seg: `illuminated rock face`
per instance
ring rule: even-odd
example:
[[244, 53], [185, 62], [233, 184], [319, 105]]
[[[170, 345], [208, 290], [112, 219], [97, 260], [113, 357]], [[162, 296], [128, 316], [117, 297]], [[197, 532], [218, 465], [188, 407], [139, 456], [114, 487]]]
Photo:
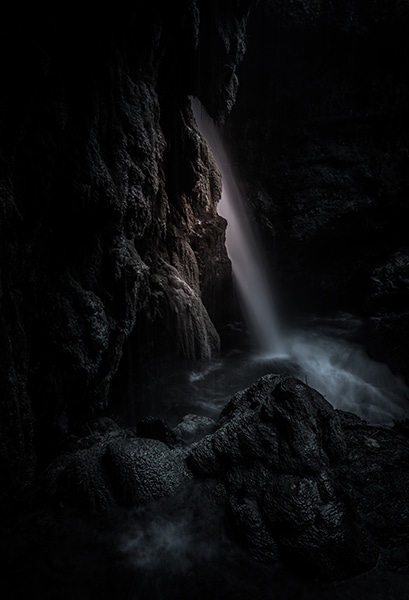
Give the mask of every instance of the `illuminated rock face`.
[[230, 266], [224, 247], [225, 222], [215, 212], [221, 189], [220, 176], [192, 117], [188, 96], [198, 94], [214, 116], [221, 118], [231, 107], [237, 85], [236, 66], [244, 51], [244, 31], [249, 2], [234, 2], [219, 9], [216, 2], [191, 2], [159, 10], [153, 5], [142, 13], [100, 10], [93, 16], [37, 11], [7, 15], [8, 28], [2, 37], [1, 160], [1, 305], [0, 378], [3, 400], [0, 414], [2, 479], [14, 486], [32, 474], [36, 458], [45, 462], [57, 451], [63, 439], [81, 420], [107, 406], [112, 378], [118, 369], [125, 341], [132, 335], [132, 352], [140, 360], [165, 352], [190, 360], [211, 356], [221, 345], [215, 325], [221, 322], [229, 301], [220, 309], [219, 295], [230, 293]]

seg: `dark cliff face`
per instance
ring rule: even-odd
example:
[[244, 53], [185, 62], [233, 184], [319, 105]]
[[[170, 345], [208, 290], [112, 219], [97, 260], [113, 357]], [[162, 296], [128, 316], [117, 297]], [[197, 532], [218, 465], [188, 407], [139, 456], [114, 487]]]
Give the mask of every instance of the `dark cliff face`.
[[[390, 428], [372, 426], [348, 412], [336, 410], [316, 391], [292, 376], [268, 375], [233, 397], [217, 420], [189, 413], [174, 427], [153, 415], [139, 420], [136, 427], [121, 426], [109, 416], [118, 403], [118, 384], [138, 365], [167, 356], [190, 361], [209, 358], [220, 347], [220, 331], [233, 310], [231, 273], [224, 246], [225, 223], [215, 209], [222, 189], [219, 171], [194, 121], [189, 96], [197, 96], [210, 114], [225, 125], [228, 142], [271, 261], [271, 269], [290, 317], [304, 309], [350, 308], [368, 315], [371, 351], [407, 373], [409, 261], [403, 208], [406, 202], [409, 146], [406, 131], [407, 67], [404, 59], [407, 3], [340, 1], [258, 1], [249, 32], [250, 52], [240, 71], [250, 0], [181, 0], [176, 3], [151, 1], [142, 10], [100, 7], [97, 14], [79, 16], [66, 7], [9, 14], [0, 20], [1, 57], [0, 136], [0, 494], [13, 492], [2, 505], [0, 554], [13, 597], [37, 591], [48, 597], [223, 597], [258, 597], [361, 598], [363, 593], [407, 595], [409, 444], [407, 419]], [[182, 544], [168, 544], [167, 534]]]
[[[198, 95], [213, 115], [221, 119], [233, 100], [236, 84], [235, 68], [242, 55], [245, 22], [250, 2], [229, 2], [221, 11], [215, 3], [185, 1], [173, 6], [152, 1], [144, 11], [101, 8], [92, 16], [53, 9], [19, 12], [10, 8], [2, 20], [2, 93], [0, 101], [1, 146], [0, 151], [1, 228], [0, 315], [1, 447], [2, 481], [14, 487], [32, 474], [36, 460], [47, 460], [58, 448], [60, 442], [77, 424], [107, 405], [111, 380], [118, 369], [125, 341], [133, 331], [133, 351], [143, 358], [163, 350], [190, 359], [208, 357], [219, 348], [220, 340], [214, 324], [222, 319], [222, 311], [213, 298], [212, 289], [229, 290], [230, 267], [223, 244], [225, 223], [215, 212], [221, 189], [220, 175], [196, 127], [190, 107], [189, 94]], [[202, 66], [206, 81], [197, 75]]]
[[[284, 317], [306, 310], [338, 309], [358, 311], [370, 318], [371, 351], [408, 375], [407, 332], [407, 285], [395, 267], [395, 253], [406, 253], [408, 239], [405, 221], [409, 184], [408, 159], [409, 155], [408, 122], [409, 75], [406, 57], [409, 22], [409, 4], [405, 2], [307, 2], [296, 0], [289, 2], [270, 1], [259, 3], [249, 22], [247, 52], [239, 74], [241, 84], [226, 132], [242, 180], [271, 260], [271, 269]], [[382, 306], [370, 299], [386, 295], [387, 288], [392, 295]], [[380, 270], [391, 282], [377, 290]]]
[[[408, 2], [362, 6], [354, 2], [272, 2], [183, 0], [172, 6], [152, 1], [141, 14], [137, 9], [99, 10], [97, 15], [79, 17], [68, 10], [4, 10], [1, 28], [2, 92], [0, 100], [0, 211], [0, 303], [1, 459], [3, 480], [17, 486], [34, 472], [36, 461], [45, 462], [58, 450], [61, 440], [112, 401], [112, 381], [133, 355], [140, 363], [163, 352], [190, 360], [210, 357], [221, 345], [218, 330], [232, 312], [230, 266], [224, 248], [225, 222], [215, 212], [221, 189], [220, 175], [193, 119], [188, 96], [197, 96], [212, 116], [227, 123], [226, 134], [271, 260], [273, 276], [281, 291], [282, 304], [296, 311], [306, 308], [352, 308], [368, 314], [371, 351], [407, 374], [407, 234], [403, 215], [408, 189], [407, 89], [406, 34], [408, 23]], [[253, 5], [246, 58], [242, 65], [248, 10]]]

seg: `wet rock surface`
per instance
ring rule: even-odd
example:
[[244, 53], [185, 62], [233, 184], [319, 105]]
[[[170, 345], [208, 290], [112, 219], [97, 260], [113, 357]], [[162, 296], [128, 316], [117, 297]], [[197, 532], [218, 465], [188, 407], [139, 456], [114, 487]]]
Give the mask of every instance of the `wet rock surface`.
[[197, 129], [188, 98], [197, 94], [217, 119], [231, 109], [237, 89], [236, 66], [243, 56], [245, 28], [250, 2], [232, 2], [221, 10], [215, 2], [193, 1], [171, 7], [155, 3], [140, 15], [137, 6], [77, 16], [68, 10], [2, 8], [1, 44], [2, 90], [0, 102], [0, 218], [1, 222], [0, 323], [0, 384], [2, 392], [0, 457], [4, 489], [16, 489], [34, 474], [36, 464], [42, 468], [60, 451], [68, 436], [79, 431], [86, 420], [102, 413], [113, 399], [126, 394], [112, 382], [124, 380], [129, 363], [139, 364], [166, 352], [190, 360], [211, 357], [221, 346], [215, 324], [223, 321], [228, 301], [221, 310], [217, 295], [231, 296], [231, 269], [224, 246], [225, 221], [215, 211], [221, 192], [221, 178], [206, 144]]
[[[409, 442], [407, 421], [389, 429], [371, 426], [350, 414], [333, 410], [318, 393], [294, 378], [268, 376], [233, 398], [216, 423], [191, 414], [172, 430], [156, 417], [128, 430], [102, 414], [123, 398], [116, 376], [130, 389], [130, 373], [160, 352], [191, 360], [210, 357], [220, 345], [218, 326], [232, 316], [230, 267], [224, 247], [225, 222], [215, 212], [221, 189], [220, 173], [194, 122], [189, 96], [197, 95], [212, 116], [226, 123], [227, 139], [260, 226], [272, 269], [288, 308], [353, 307], [369, 318], [368, 336], [372, 353], [408, 375], [407, 250], [408, 136], [407, 1], [364, 3], [267, 0], [261, 3], [249, 39], [257, 49], [238, 71], [243, 56], [249, 0], [189, 0], [177, 3], [149, 3], [140, 17], [139, 7], [101, 6], [91, 14], [46, 7], [1, 7], [0, 168], [0, 499], [0, 546], [4, 597], [81, 598], [248, 598], [285, 599], [406, 598], [409, 594]], [[142, 400], [130, 390], [132, 402]]]
[[221, 414], [218, 429], [213, 436], [204, 438], [189, 453], [188, 463], [196, 477], [220, 480], [223, 484], [231, 519], [253, 556], [266, 560], [283, 556], [301, 569], [310, 569], [323, 577], [341, 578], [372, 567], [377, 559], [378, 549], [369, 532], [364, 529], [350, 499], [343, 494], [334, 467], [347, 459], [348, 451], [340, 416], [319, 394], [300, 381], [289, 377], [266, 376], [244, 392], [237, 394]]
[[[334, 581], [347, 579], [380, 567], [401, 568], [409, 541], [409, 510], [406, 500], [409, 489], [409, 442], [404, 423], [391, 428], [372, 427], [356, 416], [335, 409], [316, 391], [292, 376], [266, 375], [248, 389], [236, 394], [223, 410], [217, 423], [189, 414], [171, 431], [162, 421], [146, 419], [139, 428], [144, 437], [137, 437], [134, 431], [114, 428], [104, 433], [98, 431], [78, 442], [49, 469], [47, 475], [48, 495], [55, 503], [84, 510], [91, 515], [115, 515], [119, 510], [148, 506], [155, 501], [176, 497], [185, 490], [197, 488], [204, 504], [210, 503], [222, 515], [228, 538], [259, 564], [274, 570], [279, 565], [308, 580]], [[170, 439], [170, 431], [175, 435], [170, 444], [155, 438]], [[188, 501], [185, 510], [192, 510]]]

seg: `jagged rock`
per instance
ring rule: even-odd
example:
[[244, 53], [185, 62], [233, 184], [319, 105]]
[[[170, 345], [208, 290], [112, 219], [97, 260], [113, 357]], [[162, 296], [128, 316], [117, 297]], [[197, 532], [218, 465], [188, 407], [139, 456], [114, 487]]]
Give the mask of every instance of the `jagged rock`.
[[334, 471], [336, 465], [347, 458], [348, 450], [340, 416], [319, 393], [293, 377], [268, 375], [249, 388], [237, 394], [221, 413], [216, 433], [207, 436], [192, 447], [188, 455], [188, 465], [197, 477], [223, 482], [233, 526], [245, 540], [251, 554], [261, 560], [272, 560], [280, 556], [296, 562], [298, 566], [330, 579], [351, 575], [371, 567], [376, 561], [378, 549], [371, 536], [361, 524], [356, 512], [340, 490]]
[[276, 541], [282, 552], [298, 562], [301, 569], [309, 569], [322, 578], [337, 579], [350, 576], [368, 569], [374, 565], [378, 557], [379, 549], [369, 533], [364, 528], [349, 507], [336, 492], [337, 484], [328, 472], [323, 471], [318, 477], [299, 477], [292, 475], [279, 475], [267, 486], [263, 502], [263, 512], [274, 534]]
[[[284, 375], [266, 375], [247, 389], [236, 394], [223, 410], [217, 422], [195, 415], [187, 415], [172, 431], [172, 446], [178, 433], [178, 445], [171, 447], [158, 439], [135, 437], [135, 432], [113, 428], [103, 433], [98, 432], [70, 444], [69, 450], [53, 463], [47, 473], [47, 492], [58, 503], [78, 507], [92, 514], [113, 514], [120, 507], [143, 507], [156, 500], [172, 497], [172, 502], [194, 488], [223, 513], [227, 531], [256, 561], [274, 569], [281, 563], [304, 577], [330, 581], [349, 578], [372, 568], [380, 560], [394, 561], [403, 555], [409, 534], [409, 439], [405, 421], [391, 429], [371, 426], [355, 415], [334, 409], [320, 394], [296, 378]], [[169, 431], [162, 421], [148, 419], [144, 425], [146, 434], [165, 436]], [[189, 447], [180, 446], [180, 439]]]
[[136, 506], [144, 504], [152, 500], [171, 495], [191, 478], [185, 464], [185, 453], [181, 450], [171, 450], [163, 443], [158, 440], [137, 438], [133, 440], [120, 440], [112, 442], [108, 447], [105, 459], [106, 467], [113, 486], [113, 493], [121, 505], [130, 506]]
[[409, 508], [405, 499], [409, 491], [409, 438], [404, 428], [395, 427], [391, 429], [371, 427], [359, 420], [352, 420], [341, 413], [342, 425], [348, 448], [347, 459], [336, 467], [336, 480], [346, 492], [360, 519], [372, 533], [382, 547], [391, 543], [400, 546], [398, 539], [401, 534], [403, 539], [409, 530]]
[[172, 429], [177, 438], [179, 438], [189, 445], [201, 439], [206, 435], [213, 433], [216, 427], [216, 422], [211, 418], [200, 415], [193, 414], [189, 414], [184, 416], [182, 420]]
[[373, 270], [371, 281], [371, 288], [367, 303], [367, 309], [373, 312], [382, 313], [401, 309], [406, 309], [409, 299], [409, 250], [406, 248], [402, 248], [387, 259], [388, 260]]
[[106, 446], [103, 442], [99, 442], [86, 449], [77, 451], [74, 456], [65, 467], [59, 477], [59, 488], [57, 492], [57, 496], [62, 503], [77, 507], [91, 513], [95, 513], [99, 514], [108, 512], [114, 508], [116, 503], [106, 477], [106, 473], [103, 462]]
[[407, 333], [409, 325], [409, 311], [403, 312], [388, 312], [378, 316], [373, 316], [368, 319], [367, 327], [368, 339], [368, 350], [373, 357], [383, 362], [387, 362], [394, 372], [401, 374], [405, 377], [406, 382], [409, 382], [409, 371], [407, 358], [409, 354], [409, 339]]
[[220, 176], [206, 144], [197, 129], [190, 106], [190, 94], [203, 98], [214, 116], [221, 116], [230, 110], [237, 90], [237, 64], [243, 57], [245, 28], [250, 1], [235, 2], [221, 10], [218, 3], [195, 0], [172, 7], [171, 19], [168, 5], [146, 7], [142, 19], [138, 7], [121, 7], [76, 19], [69, 11], [8, 10], [7, 29], [1, 37], [2, 69], [0, 175], [1, 264], [0, 283], [0, 382], [2, 397], [0, 454], [4, 487], [16, 489], [33, 476], [36, 462], [43, 467], [59, 453], [68, 437], [107, 408], [116, 372], [120, 380], [132, 357], [140, 364], [163, 352], [193, 360], [216, 352], [221, 344], [213, 320], [221, 320], [229, 305], [214, 300], [217, 289], [227, 298], [232, 293], [231, 270], [224, 244], [225, 223], [216, 210], [221, 191]]
[[[217, 464], [222, 468], [225, 464], [244, 466], [250, 461], [259, 460], [268, 467], [293, 472], [319, 472], [324, 464], [328, 464], [330, 457], [341, 457], [346, 451], [338, 417], [330, 404], [317, 392], [297, 379], [271, 375], [262, 378], [247, 390], [237, 393], [222, 412], [219, 421], [219, 427], [212, 437], [211, 446]], [[206, 475], [206, 465], [201, 462], [201, 444], [209, 445], [209, 436], [191, 450], [188, 462], [199, 475]]]
[[237, 498], [234, 496], [229, 496], [228, 501], [228, 510], [234, 523], [235, 532], [239, 534], [245, 541], [249, 548], [251, 556], [263, 563], [275, 563], [279, 558], [279, 552], [276, 541], [271, 533], [266, 528], [257, 501], [251, 498]]
[[69, 452], [63, 455], [49, 466], [46, 476], [46, 486], [49, 494], [58, 502], [81, 508], [93, 514], [98, 514], [111, 512], [121, 506], [133, 507], [146, 504], [152, 500], [172, 495], [192, 478], [185, 464], [185, 453], [180, 449], [171, 450], [167, 445], [156, 439], [134, 437], [130, 432], [115, 429], [103, 434], [95, 434], [86, 438], [71, 446]]
[[164, 275], [163, 284], [163, 289], [169, 311], [169, 328], [175, 329], [176, 337], [176, 350], [180, 355], [190, 359], [210, 359], [220, 348], [220, 338], [198, 293], [183, 279], [175, 268], [169, 265], [162, 265], [162, 271]]
[[[235, 101], [238, 88], [238, 80], [237, 69], [243, 58], [246, 46], [246, 28], [249, 9], [254, 2], [250, 0], [244, 0], [230, 4], [230, 7], [235, 4], [236, 11], [236, 20], [232, 22], [229, 15], [228, 5], [222, 7], [217, 1], [212, 1], [202, 5], [202, 10], [199, 29], [199, 38], [204, 55], [200, 55], [199, 62], [195, 64], [198, 72], [194, 90], [200, 98], [211, 116], [222, 121], [231, 110]], [[215, 51], [224, 53], [224, 62], [221, 69], [215, 70], [213, 59]]]

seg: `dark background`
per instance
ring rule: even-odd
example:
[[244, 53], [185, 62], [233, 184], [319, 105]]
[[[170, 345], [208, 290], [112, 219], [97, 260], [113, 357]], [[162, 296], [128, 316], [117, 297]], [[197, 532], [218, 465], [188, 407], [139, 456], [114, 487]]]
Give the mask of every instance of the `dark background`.
[[[13, 586], [27, 575], [26, 590], [54, 572], [53, 551], [65, 523], [48, 522], [47, 509], [38, 521], [26, 513], [37, 509], [43, 471], [72, 441], [88, 434], [94, 418], [114, 414], [126, 421], [130, 404], [144, 402], [134, 391], [147, 366], [169, 356], [189, 364], [212, 357], [229, 344], [228, 324], [241, 318], [224, 244], [225, 222], [216, 214], [222, 181], [204, 140], [197, 134], [188, 96], [196, 96], [220, 125], [269, 262], [270, 275], [277, 285], [279, 313], [289, 322], [305, 313], [345, 310], [360, 314], [366, 326], [362, 336], [370, 354], [388, 363], [395, 372], [409, 378], [409, 249], [406, 212], [409, 182], [408, 75], [409, 5], [407, 1], [264, 0], [257, 2], [188, 0], [169, 3], [135, 2], [132, 7], [101, 5], [98, 10], [77, 12], [69, 4], [46, 8], [2, 8], [0, 31], [0, 468], [5, 554], [9, 551]], [[79, 542], [88, 558], [101, 548], [104, 563], [109, 540], [97, 544], [82, 516], [73, 515], [73, 540], [66, 538], [62, 561]], [[38, 547], [45, 548], [45, 560], [35, 560]], [[85, 576], [85, 587], [102, 575]], [[286, 597], [300, 597], [285, 584]], [[41, 527], [45, 527], [48, 545], [41, 542]], [[371, 598], [382, 597], [373, 583]], [[75, 583], [66, 597], [78, 596]], [[50, 598], [59, 585], [50, 582]]]

